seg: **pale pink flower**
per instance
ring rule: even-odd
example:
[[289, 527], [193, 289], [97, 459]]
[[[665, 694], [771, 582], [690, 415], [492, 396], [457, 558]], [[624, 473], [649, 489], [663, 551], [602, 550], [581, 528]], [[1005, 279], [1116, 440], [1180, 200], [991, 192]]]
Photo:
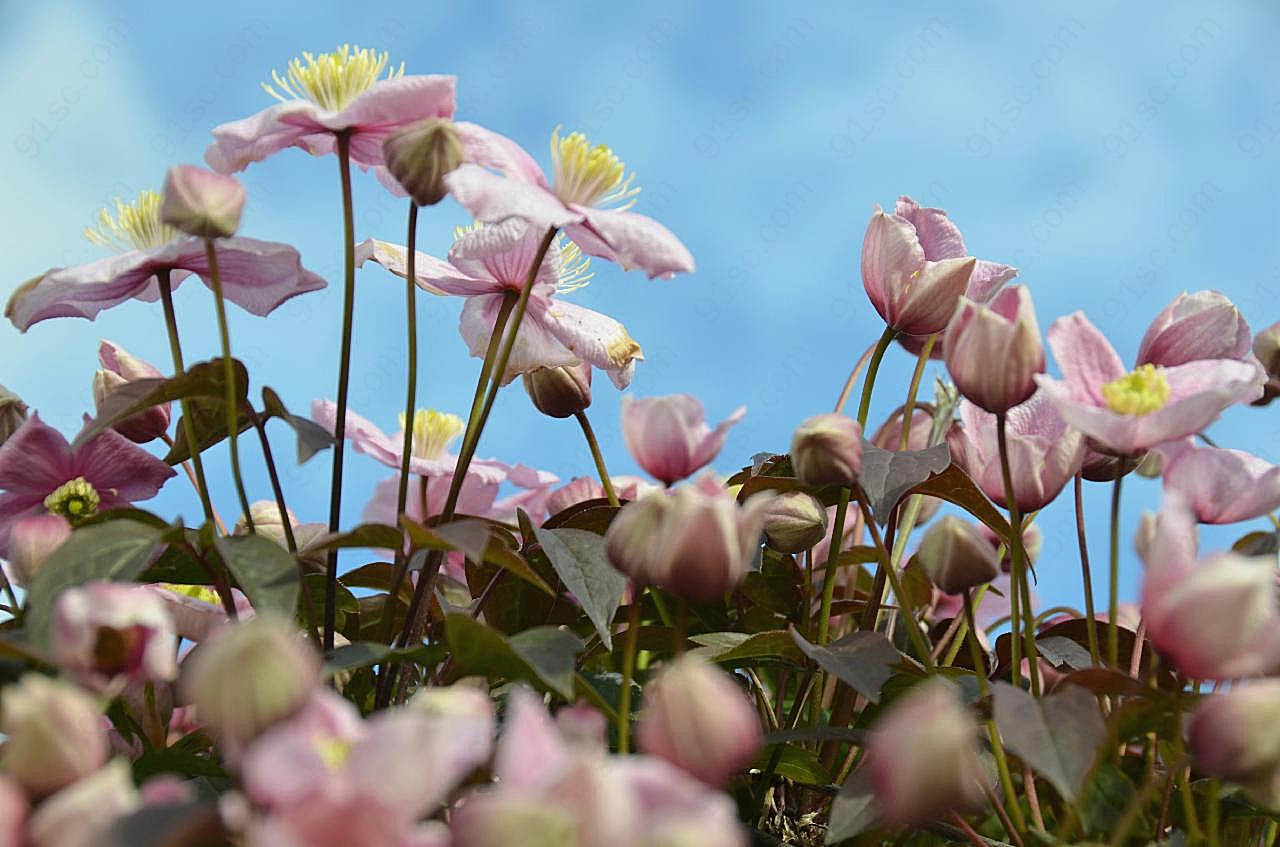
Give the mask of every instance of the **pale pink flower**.
[[0, 716], [0, 730], [7, 738], [0, 750], [0, 769], [33, 796], [43, 796], [63, 788], [100, 768], [107, 758], [107, 740], [100, 708], [93, 698], [71, 683], [28, 672], [16, 683], [3, 688], [4, 706]]
[[948, 326], [945, 356], [948, 370], [961, 394], [990, 413], [1002, 413], [1027, 400], [1037, 390], [1033, 375], [1044, 372], [1045, 360], [1034, 308], [1026, 286], [1012, 286], [999, 293], [986, 305], [961, 296], [959, 305]]
[[[624, 388], [630, 383], [637, 361], [644, 359], [642, 350], [619, 321], [559, 297], [589, 282], [588, 261], [582, 257], [577, 245], [556, 238], [536, 274], [528, 306], [502, 380], [504, 386], [519, 375], [536, 370], [585, 363], [605, 371], [617, 387]], [[459, 330], [473, 357], [485, 356], [502, 303], [513, 292], [521, 292], [544, 234], [515, 220], [498, 226], [483, 226], [458, 235], [446, 261], [418, 252], [415, 259], [415, 283], [431, 293], [465, 296]], [[407, 275], [407, 255], [404, 247], [370, 239], [357, 247], [357, 260], [371, 259], [402, 278]]]
[[1202, 523], [1221, 524], [1244, 521], [1265, 515], [1280, 507], [1280, 467], [1243, 451], [1213, 447], [1199, 447], [1188, 439], [1164, 444], [1158, 449], [1164, 460], [1163, 477], [1165, 489], [1177, 492]]
[[[896, 201], [894, 214], [904, 219], [913, 226], [926, 260], [935, 262], [947, 259], [962, 259], [970, 256], [960, 232], [945, 210], [929, 207], [922, 207], [905, 194]], [[1015, 267], [977, 258], [963, 295], [972, 301], [987, 302], [999, 291], [1001, 286], [1017, 275], [1018, 271]]]
[[630, 395], [623, 395], [621, 419], [624, 440], [635, 461], [647, 472], [667, 485], [688, 477], [714, 460], [723, 446], [730, 428], [746, 415], [746, 406], [740, 406], [713, 430], [706, 422], [705, 412], [700, 401], [689, 394], [675, 394], [657, 397], [637, 398]]
[[1204, 289], [1193, 294], [1181, 293], [1156, 316], [1141, 341], [1137, 357], [1137, 363], [1171, 367], [1202, 359], [1244, 359], [1249, 355], [1252, 338], [1248, 324], [1233, 303], [1220, 292]]
[[1190, 719], [1187, 732], [1190, 750], [1198, 767], [1208, 774], [1242, 785], [1265, 803], [1273, 801], [1280, 792], [1280, 736], [1275, 730], [1280, 718], [1280, 680], [1270, 679], [1243, 683], [1213, 694], [1200, 701]]
[[171, 681], [178, 675], [174, 654], [174, 622], [165, 605], [149, 587], [133, 584], [94, 581], [64, 590], [57, 598], [51, 635], [51, 653], [54, 661], [87, 687], [100, 692], [115, 693], [130, 681]]
[[[164, 583], [154, 583], [143, 587], [155, 594], [168, 610], [177, 636], [198, 643], [207, 639], [220, 628], [230, 625], [231, 621], [217, 593], [211, 587], [200, 585], [183, 585]], [[239, 620], [245, 621], [253, 618], [255, 613], [247, 597], [238, 589], [232, 588], [232, 597]]]
[[8, 556], [8, 573], [12, 582], [22, 587], [26, 587], [44, 562], [71, 536], [72, 526], [62, 515], [47, 513], [24, 516], [14, 521], [9, 531]]
[[1049, 344], [1065, 378], [1059, 380], [1040, 374], [1035, 379], [1065, 420], [1095, 441], [1101, 448], [1117, 455], [1136, 456], [1155, 445], [1196, 433], [1212, 423], [1226, 407], [1260, 397], [1265, 376], [1257, 362], [1228, 359], [1199, 359], [1170, 367], [1145, 363], [1127, 374], [1113, 347], [1080, 311], [1055, 321], [1048, 331]]
[[73, 523], [94, 513], [151, 498], [175, 472], [166, 464], [112, 430], [106, 430], [73, 448], [61, 434], [44, 423], [37, 414], [33, 414], [0, 449], [0, 557], [8, 557], [10, 529], [22, 517], [52, 512], [63, 515]]
[[539, 239], [548, 229], [559, 228], [587, 254], [618, 263], [623, 269], [640, 268], [651, 277], [671, 278], [676, 272], [692, 272], [694, 259], [685, 246], [664, 226], [651, 218], [628, 211], [640, 189], [632, 187], [624, 164], [604, 145], [591, 146], [580, 132], [561, 137], [556, 130], [551, 139], [552, 177], [550, 181], [531, 159], [510, 161], [499, 176], [479, 164], [463, 164], [444, 178], [452, 195], [479, 220], [493, 224], [516, 218], [529, 224]]
[[106, 842], [106, 836], [113, 824], [140, 807], [140, 800], [127, 762], [119, 758], [61, 790], [41, 804], [30, 817], [28, 828], [29, 847], [98, 847]]
[[[595, 477], [583, 476], [573, 478], [570, 482], [552, 491], [546, 501], [546, 508], [549, 514], [554, 515], [572, 506], [589, 500], [606, 498], [605, 492], [599, 481]], [[630, 475], [611, 476], [611, 483], [620, 502], [632, 500], [661, 487], [641, 477]]]
[[[114, 342], [102, 340], [99, 347], [99, 360], [102, 366], [95, 374], [93, 381], [93, 392], [96, 409], [100, 414], [109, 398], [122, 387], [138, 380], [163, 378], [163, 374], [151, 364], [130, 354]], [[136, 443], [147, 443], [164, 435], [168, 430], [171, 414], [170, 403], [163, 403], [138, 413], [132, 417], [114, 425], [115, 430]]]

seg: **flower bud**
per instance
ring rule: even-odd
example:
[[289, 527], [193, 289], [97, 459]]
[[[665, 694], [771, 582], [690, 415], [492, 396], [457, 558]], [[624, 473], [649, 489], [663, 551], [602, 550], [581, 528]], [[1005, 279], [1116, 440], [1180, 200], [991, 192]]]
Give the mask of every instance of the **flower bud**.
[[[259, 500], [250, 505], [249, 512], [253, 522], [255, 532], [285, 548], [287, 540], [284, 531], [284, 521], [277, 503], [273, 500]], [[235, 524], [234, 534], [243, 535], [248, 533], [248, 524], [242, 516]], [[290, 527], [296, 529], [298, 525], [298, 520], [292, 509], [286, 509], [287, 517]]]
[[1034, 375], [1045, 371], [1045, 358], [1031, 298], [1026, 286], [1013, 286], [1003, 290], [988, 304], [977, 303], [963, 296], [948, 326], [945, 359], [948, 370], [961, 394], [983, 409], [996, 414], [1005, 412], [1028, 399], [1037, 390]]
[[958, 594], [993, 580], [1000, 573], [1000, 563], [995, 550], [978, 528], [953, 515], [945, 515], [925, 533], [917, 553], [918, 560], [931, 581], [945, 594]]
[[32, 795], [41, 796], [51, 793], [97, 770], [107, 758], [107, 742], [99, 710], [92, 699], [70, 684], [29, 672], [16, 684], [6, 687], [3, 692], [3, 710], [0, 714], [0, 730], [9, 737], [0, 751], [0, 770], [20, 784]]
[[113, 695], [129, 681], [170, 681], [178, 675], [173, 650], [175, 633], [173, 620], [164, 603], [153, 590], [141, 585], [97, 581], [62, 591], [56, 602], [51, 638], [51, 649], [53, 660], [88, 688]]
[[969, 712], [963, 708], [950, 684], [937, 677], [919, 685], [891, 707], [873, 726], [873, 734], [867, 745], [868, 765], [882, 813], [887, 820], [908, 825], [933, 819], [947, 812], [975, 807], [982, 802], [987, 778], [978, 758], [976, 724]]
[[47, 558], [70, 536], [72, 529], [70, 524], [62, 515], [47, 513], [20, 518], [10, 529], [8, 573], [16, 584], [26, 587]]
[[795, 430], [791, 446], [791, 462], [797, 478], [807, 485], [820, 488], [831, 485], [851, 486], [855, 484], [861, 468], [862, 440], [862, 429], [855, 420], [839, 413], [825, 413], [807, 419]]
[[187, 234], [203, 238], [232, 237], [238, 228], [246, 197], [244, 187], [235, 178], [190, 165], [178, 165], [170, 168], [166, 176], [160, 213], [163, 222]]
[[0, 385], [0, 446], [27, 420], [28, 409], [25, 403], [15, 394]]
[[123, 759], [118, 759], [64, 789], [41, 804], [31, 817], [28, 830], [31, 847], [97, 847], [107, 842], [106, 836], [116, 822], [139, 807], [139, 799], [128, 764]]
[[0, 847], [21, 847], [29, 808], [28, 800], [20, 789], [12, 780], [0, 775]]
[[591, 403], [591, 366], [585, 362], [575, 366], [560, 366], [552, 368], [538, 368], [523, 374], [523, 384], [534, 406], [544, 414], [556, 418], [568, 418], [588, 408]]
[[[93, 394], [96, 409], [100, 415], [108, 399], [123, 386], [140, 379], [154, 379], [162, 377], [162, 373], [152, 365], [131, 355], [113, 342], [102, 340], [99, 349], [99, 358], [102, 368], [96, 372], [93, 381]], [[164, 435], [168, 429], [171, 415], [170, 404], [166, 403], [152, 407], [116, 424], [113, 428], [123, 436], [136, 443], [147, 443]]]
[[444, 118], [433, 117], [425, 119], [392, 133], [383, 144], [383, 155], [389, 172], [420, 207], [437, 204], [449, 192], [443, 178], [465, 161], [465, 154], [462, 143], [451, 121]]
[[629, 451], [638, 464], [647, 472], [667, 485], [689, 477], [714, 459], [724, 445], [730, 427], [740, 421], [746, 412], [746, 407], [739, 407], [713, 430], [706, 422], [703, 406], [695, 397], [684, 393], [664, 396], [637, 399], [629, 395], [623, 395], [621, 420], [624, 440]]
[[320, 679], [320, 659], [290, 623], [276, 618], [258, 616], [250, 622], [237, 624], [221, 631], [194, 652], [187, 663], [181, 685], [187, 700], [193, 702], [201, 719], [214, 729], [228, 754], [235, 758], [243, 747], [272, 725], [294, 714], [304, 706]]
[[799, 553], [815, 545], [825, 537], [827, 530], [827, 510], [814, 496], [802, 491], [792, 491], [776, 496], [769, 505], [764, 517], [764, 534], [769, 547], [781, 553]]
[[762, 745], [762, 733], [758, 717], [741, 689], [722, 671], [696, 656], [686, 655], [669, 666], [646, 687], [645, 706], [637, 727], [637, 741], [642, 752], [665, 759], [714, 787], [722, 786], [752, 760]]
[[908, 335], [926, 336], [945, 329], [961, 295], [965, 294], [976, 265], [974, 257], [962, 257], [928, 260], [918, 232], [909, 220], [897, 214], [888, 214], [877, 207], [868, 226], [864, 239], [861, 258], [861, 276], [869, 299], [888, 326]]
[[557, 847], [579, 844], [580, 824], [571, 811], [534, 796], [522, 796], [516, 793], [476, 793], [458, 808], [451, 820], [450, 833], [454, 847], [506, 847], [517, 844], [527, 847]]
[[1280, 770], [1280, 733], [1275, 730], [1280, 724], [1280, 680], [1271, 679], [1243, 683], [1224, 692], [1214, 694], [1202, 700], [1191, 717], [1188, 729], [1191, 752], [1198, 767], [1213, 776], [1249, 786], [1259, 783], [1268, 783]]
[[1280, 395], [1280, 321], [1257, 333], [1253, 341], [1252, 352], [1262, 365], [1267, 375], [1263, 396], [1253, 404], [1258, 405], [1266, 405], [1274, 398]]
[[1241, 359], [1247, 355], [1250, 345], [1250, 328], [1237, 308], [1226, 296], [1216, 291], [1204, 290], [1190, 294], [1182, 292], [1152, 321], [1139, 346], [1137, 365], [1151, 364], [1172, 367], [1203, 359]]

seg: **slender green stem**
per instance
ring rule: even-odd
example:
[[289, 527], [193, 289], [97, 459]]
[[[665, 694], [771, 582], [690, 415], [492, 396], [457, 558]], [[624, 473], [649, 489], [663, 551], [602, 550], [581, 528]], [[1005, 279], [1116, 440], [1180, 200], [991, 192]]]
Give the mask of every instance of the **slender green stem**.
[[904, 590], [878, 527], [866, 501], [866, 494], [859, 488], [856, 498], [864, 520], [880, 559], [881, 565], [900, 608], [906, 625], [908, 636], [919, 655], [929, 674], [936, 672], [936, 665], [932, 656], [932, 650], [916, 619], [909, 595]]
[[[197, 492], [200, 499], [205, 519], [212, 522], [214, 518], [214, 512], [196, 438], [194, 423], [188, 401], [184, 397], [180, 402], [185, 436], [191, 463], [195, 475]], [[173, 304], [170, 274], [168, 270], [157, 271], [157, 280], [171, 352], [175, 378], [183, 375], [185, 371]]]
[[216, 312], [222, 351], [227, 434], [232, 474], [246, 527], [250, 533], [256, 532], [243, 480], [239, 458], [238, 442], [240, 413], [234, 361], [232, 357], [224, 297], [213, 238], [205, 240], [205, 249], [215, 301]]
[[1206, 802], [1207, 806], [1206, 823], [1205, 822], [1208, 847], [1221, 847], [1221, 782], [1216, 779], [1211, 779], [1208, 784]]
[[[1026, 619], [1020, 623], [1015, 612], [1012, 623], [1012, 640], [1016, 644], [1019, 626], [1022, 630], [1032, 694], [1038, 697], [1041, 690], [1035, 638], [1034, 615], [1029, 602], [1029, 588], [1027, 584], [1027, 559], [1022, 537], [1023, 531], [1021, 515], [1016, 499], [1007, 444], [1007, 417], [1001, 412], [997, 417], [997, 437], [1003, 483], [1011, 527], [1009, 543], [1013, 567], [1012, 571], [1011, 600], [1016, 600], [1021, 593], [1027, 601], [1023, 610]], [[1015, 658], [1013, 671], [1015, 682], [1020, 669]]]
[[[336, 150], [339, 164], [342, 196], [344, 235], [344, 280], [339, 370], [336, 402], [330, 506], [328, 528], [331, 533], [339, 532], [341, 522], [342, 486], [345, 449], [345, 428], [349, 386], [355, 289], [354, 220], [350, 167], [350, 137], [347, 131], [336, 133]], [[327, 557], [323, 635], [323, 646], [326, 652], [333, 649], [336, 621], [338, 550], [332, 548]]]
[[[918, 357], [909, 386], [907, 399], [902, 412], [903, 419], [901, 436], [899, 441], [898, 450], [909, 450], [909, 442], [915, 405], [924, 370], [929, 360], [939, 336], [935, 333], [928, 337]], [[910, 527], [903, 532], [903, 536], [909, 535]]]
[[837, 414], [842, 412], [849, 398], [858, 377], [877, 345], [873, 342], [863, 353], [856, 362], [845, 382], [833, 410]]
[[597, 439], [585, 411], [578, 411], [575, 415], [579, 423], [589, 447], [603, 490], [611, 505], [617, 507], [619, 503]]
[[[987, 720], [987, 728], [1002, 789], [1006, 803], [1013, 813], [1019, 829], [1025, 829], [1025, 821], [1023, 817], [999, 731], [995, 724], [994, 717]], [[968, 630], [967, 639], [978, 682], [980, 696], [985, 698], [989, 692], [985, 658], [978, 637], [971, 591], [967, 589], [963, 595], [963, 611]], [[1010, 838], [1015, 834], [1010, 831]]]
[[851, 494], [851, 488], [841, 487], [832, 526], [832, 534], [824, 567], [824, 578], [817, 627], [817, 644], [824, 644], [828, 642], [830, 617], [834, 594], [835, 581], [838, 570], [837, 566]]
[[857, 417], [859, 423], [864, 429], [868, 417], [873, 388], [877, 377], [879, 368], [886, 351], [897, 335], [897, 330], [891, 327], [886, 327], [876, 346], [869, 363], [860, 400]]
[[[412, 453], [416, 395], [418, 355], [418, 335], [416, 311], [416, 247], [418, 204], [411, 198], [409, 202], [407, 243], [406, 252], [406, 310], [407, 366], [406, 395], [402, 452], [397, 498], [396, 521], [397, 527], [405, 513], [409, 481], [409, 469]], [[403, 556], [403, 549], [396, 554]]]
[[1074, 479], [1074, 496], [1078, 543], [1080, 555], [1086, 615], [1086, 634], [1092, 663], [1096, 666], [1100, 664], [1100, 655], [1096, 623], [1092, 577], [1085, 530], [1083, 500], [1083, 477], [1081, 473], [1077, 473]]
[[1117, 465], [1112, 495], [1110, 517], [1110, 568], [1107, 642], [1108, 660], [1111, 666], [1116, 666], [1118, 662], [1119, 568], [1120, 556], [1120, 513], [1122, 486], [1126, 461], [1122, 458]]
[[618, 750], [619, 754], [627, 754], [630, 749], [630, 734], [632, 689], [636, 660], [643, 588], [633, 584], [632, 589], [631, 601], [628, 607], [628, 627], [623, 656], [623, 676], [619, 699], [617, 723]]

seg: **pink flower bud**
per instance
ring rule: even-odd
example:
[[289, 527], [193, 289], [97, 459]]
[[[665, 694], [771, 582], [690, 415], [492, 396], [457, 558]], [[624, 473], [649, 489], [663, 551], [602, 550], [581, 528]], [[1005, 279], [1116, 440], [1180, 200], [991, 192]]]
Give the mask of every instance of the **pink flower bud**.
[[26, 421], [28, 414], [28, 408], [19, 396], [0, 386], [0, 446]]
[[624, 440], [634, 459], [645, 471], [668, 485], [688, 477], [711, 462], [722, 448], [729, 429], [746, 415], [746, 407], [740, 407], [713, 430], [707, 425], [702, 404], [690, 394], [677, 394], [666, 396], [638, 399], [626, 394], [622, 400], [622, 427]]
[[420, 207], [438, 204], [448, 192], [443, 178], [464, 162], [466, 157], [462, 142], [452, 122], [446, 118], [432, 117], [414, 123], [392, 133], [383, 144], [383, 154], [388, 171]]
[[950, 684], [936, 677], [919, 685], [891, 707], [876, 723], [867, 750], [870, 774], [884, 818], [906, 825], [928, 821], [950, 811], [962, 811], [980, 805], [987, 779], [978, 757], [976, 722], [968, 711], [963, 708]]
[[953, 515], [945, 515], [926, 532], [916, 555], [922, 567], [934, 585], [947, 594], [957, 594], [991, 581], [1000, 573], [1000, 563], [995, 550], [978, 528]]
[[1036, 390], [1034, 375], [1045, 370], [1045, 358], [1031, 298], [1026, 286], [1014, 286], [1002, 290], [988, 305], [975, 302], [963, 297], [948, 326], [945, 356], [947, 367], [961, 394], [980, 407], [992, 413], [1002, 413], [1028, 399]]
[[20, 518], [10, 529], [9, 552], [9, 573], [16, 584], [25, 587], [45, 561], [71, 534], [71, 525], [62, 515], [47, 513]]
[[1257, 333], [1253, 342], [1252, 351], [1265, 370], [1267, 375], [1263, 396], [1259, 400], [1255, 401], [1255, 405], [1266, 405], [1275, 397], [1280, 395], [1280, 321]]
[[107, 758], [107, 742], [100, 712], [93, 700], [72, 685], [29, 672], [19, 682], [4, 689], [3, 709], [0, 713], [0, 730], [9, 737], [0, 751], [0, 769], [33, 795], [42, 796], [53, 792], [97, 770]]
[[588, 408], [591, 404], [591, 367], [587, 362], [574, 366], [560, 366], [552, 368], [538, 368], [523, 374], [523, 384], [535, 407], [544, 414], [556, 418], [568, 418]]
[[139, 807], [139, 799], [127, 762], [117, 758], [109, 764], [57, 793], [39, 806], [31, 817], [28, 829], [31, 847], [96, 847], [107, 842], [105, 836], [116, 822]]
[[686, 655], [669, 666], [646, 687], [645, 706], [637, 727], [637, 741], [642, 752], [663, 758], [714, 787], [722, 786], [752, 760], [762, 745], [762, 732], [756, 712], [739, 686], [722, 671], [696, 656]]
[[23, 834], [30, 805], [20, 788], [10, 779], [0, 775], [0, 847], [20, 847], [24, 842]]
[[569, 744], [580, 749], [601, 752], [607, 752], [608, 722], [603, 714], [585, 702], [579, 702], [561, 709], [555, 715], [556, 726], [564, 740]]
[[244, 188], [235, 178], [190, 165], [178, 165], [170, 168], [166, 175], [161, 208], [161, 219], [167, 224], [187, 234], [203, 238], [232, 237], [238, 228], [246, 197]]
[[114, 693], [130, 681], [168, 681], [178, 676], [173, 647], [175, 635], [173, 620], [164, 604], [154, 592], [141, 585], [97, 581], [63, 591], [57, 599], [51, 637], [51, 650], [54, 661], [69, 671], [83, 684], [97, 691]]
[[827, 510], [814, 496], [802, 491], [791, 491], [776, 496], [766, 510], [764, 520], [764, 534], [769, 547], [783, 553], [799, 553], [815, 545], [823, 539], [827, 532]]
[[1141, 341], [1137, 358], [1137, 365], [1148, 364], [1171, 367], [1202, 359], [1242, 359], [1248, 354], [1251, 340], [1250, 328], [1237, 308], [1227, 297], [1217, 291], [1203, 290], [1192, 294], [1180, 293], [1152, 322]]
[[806, 419], [794, 432], [790, 453], [792, 465], [797, 478], [806, 485], [819, 488], [831, 485], [854, 486], [861, 468], [862, 429], [855, 420], [839, 413], [825, 413]]
[[966, 292], [977, 261], [971, 257], [928, 260], [915, 226], [903, 216], [886, 213], [877, 206], [866, 231], [862, 248], [861, 269], [863, 283], [871, 302], [888, 326], [908, 335], [926, 336], [943, 330], [954, 312], [960, 297]]
[[1280, 724], [1280, 680], [1271, 679], [1247, 682], [1202, 699], [1190, 719], [1188, 730], [1190, 749], [1198, 767], [1213, 776], [1235, 782], [1248, 787], [1267, 785], [1280, 773], [1280, 732], [1275, 731]]
[[[100, 414], [106, 401], [121, 387], [137, 380], [162, 378], [163, 374], [152, 365], [131, 355], [121, 347], [110, 341], [102, 340], [99, 347], [99, 358], [102, 368], [95, 373], [93, 384], [94, 406]], [[125, 437], [136, 443], [147, 443], [167, 433], [171, 418], [170, 404], [165, 403], [143, 411], [115, 425], [114, 429]]]

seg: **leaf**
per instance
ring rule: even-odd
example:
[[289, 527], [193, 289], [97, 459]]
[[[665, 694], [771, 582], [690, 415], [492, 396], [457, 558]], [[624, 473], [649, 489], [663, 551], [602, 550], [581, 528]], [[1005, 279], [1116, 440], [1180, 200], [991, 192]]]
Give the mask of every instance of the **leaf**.
[[131, 581], [147, 567], [168, 531], [128, 519], [79, 527], [56, 549], [36, 572], [30, 583], [26, 603], [26, 628], [32, 643], [38, 647], [46, 645], [56, 600], [64, 590], [95, 580]]
[[826, 837], [824, 844], [833, 845], [863, 833], [877, 824], [878, 816], [875, 794], [867, 769], [862, 766], [849, 776], [832, 802]]
[[281, 613], [292, 619], [298, 610], [299, 576], [294, 557], [274, 542], [262, 536], [251, 535], [218, 537], [214, 538], [214, 548], [255, 609], [260, 612], [269, 610]]
[[776, 774], [799, 783], [807, 785], [825, 786], [831, 784], [831, 775], [823, 765], [815, 752], [789, 743], [782, 743], [771, 749], [763, 749], [757, 757], [752, 767], [764, 771], [774, 754], [779, 755], [775, 768]]
[[803, 661], [803, 656], [787, 630], [770, 630], [749, 635], [737, 632], [708, 633], [693, 636], [690, 640], [703, 646], [705, 658], [716, 663], [743, 666], [753, 663], [747, 660], [762, 658], [779, 658], [799, 664]]
[[[221, 397], [197, 397], [188, 399], [187, 408], [190, 412], [199, 452], [203, 452], [225, 439], [227, 434], [225, 404]], [[175, 429], [174, 441], [163, 460], [170, 465], [176, 465], [191, 458], [190, 448], [187, 441], [184, 417], [180, 416]], [[253, 410], [242, 407], [238, 412], [237, 423], [237, 435], [253, 427]]]
[[859, 745], [864, 745], [868, 737], [868, 732], [864, 729], [836, 726], [823, 725], [815, 727], [806, 727], [790, 730], [777, 730], [766, 735], [763, 740], [766, 745], [787, 742], [831, 741], [849, 741]]
[[1136, 791], [1135, 786], [1123, 772], [1112, 763], [1108, 762], [1100, 766], [1084, 792], [1080, 808], [1080, 815], [1087, 831], [1110, 833], [1120, 821], [1129, 806]]
[[1274, 532], [1254, 531], [1240, 538], [1232, 545], [1232, 551], [1246, 556], [1275, 556], [1280, 548], [1280, 531]]
[[309, 552], [322, 550], [356, 548], [379, 549], [388, 549], [395, 550], [403, 544], [404, 537], [400, 530], [393, 526], [375, 523], [360, 524], [350, 531], [331, 534], [311, 542], [308, 546]]
[[927, 495], [948, 501], [960, 507], [985, 524], [1001, 538], [1007, 539], [1011, 532], [1010, 526], [1005, 518], [965, 472], [958, 466], [953, 464], [940, 473], [914, 486], [909, 493]]
[[802, 652], [823, 668], [873, 703], [878, 703], [883, 685], [893, 674], [893, 670], [903, 663], [904, 657], [882, 633], [863, 631], [853, 632], [826, 646], [811, 644], [793, 628], [790, 634]]
[[454, 614], [446, 616], [445, 625], [447, 639], [459, 667], [467, 673], [529, 681], [542, 690], [549, 690], [568, 700], [573, 699], [575, 658], [586, 647], [581, 639], [568, 630], [557, 627], [536, 627], [509, 638], [466, 615]]
[[607, 499], [597, 498], [575, 504], [548, 518], [544, 523], [544, 528], [555, 529], [566, 527], [590, 531], [603, 536], [620, 508], [611, 505]]
[[923, 450], [894, 452], [881, 449], [864, 439], [859, 482], [871, 501], [869, 505], [878, 523], [886, 523], [893, 508], [906, 493], [932, 476], [946, 470], [951, 465], [950, 450], [945, 442]]
[[606, 648], [612, 650], [611, 624], [626, 589], [627, 579], [608, 561], [602, 536], [581, 529], [561, 528], [557, 529], [534, 529], [535, 536], [560, 579], [568, 590], [578, 601], [595, 628]]
[[274, 390], [269, 387], [263, 386], [262, 395], [264, 412], [269, 416], [282, 420], [294, 430], [297, 441], [297, 461], [299, 465], [304, 464], [317, 453], [333, 446], [335, 437], [322, 426], [308, 418], [290, 413]]
[[381, 663], [392, 658], [414, 662], [434, 663], [443, 657], [444, 653], [443, 645], [436, 644], [407, 648], [393, 648], [379, 642], [359, 641], [337, 647], [327, 655], [323, 668], [323, 674], [328, 677]]
[[189, 802], [148, 804], [116, 821], [99, 843], [103, 847], [219, 847], [228, 843], [231, 835], [224, 826], [217, 802], [206, 800], [196, 800]]
[[1061, 684], [1053, 694], [1038, 700], [1023, 690], [998, 681], [993, 687], [993, 716], [1007, 747], [1052, 784], [1065, 799], [1074, 801], [1102, 743], [1107, 739], [1107, 729], [1094, 695], [1079, 686]]
[[1046, 636], [1036, 640], [1037, 649], [1041, 656], [1057, 669], [1060, 670], [1064, 667], [1074, 670], [1083, 670], [1093, 667], [1092, 659], [1087, 649], [1072, 639], [1061, 636]]

